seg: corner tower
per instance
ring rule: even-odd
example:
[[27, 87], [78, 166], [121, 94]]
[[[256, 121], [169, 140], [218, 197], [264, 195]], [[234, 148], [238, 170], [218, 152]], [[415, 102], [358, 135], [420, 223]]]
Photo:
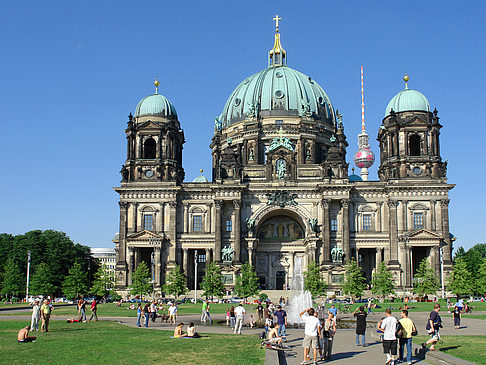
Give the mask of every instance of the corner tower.
[[430, 105], [427, 99], [422, 93], [408, 88], [409, 76], [404, 76], [405, 88], [392, 98], [386, 107], [385, 116], [380, 127], [377, 140], [380, 146], [380, 165], [378, 174], [381, 181], [387, 181], [391, 179], [441, 179], [446, 177], [446, 163], [442, 162], [440, 154], [440, 146], [439, 137], [441, 127], [437, 110], [430, 112]]

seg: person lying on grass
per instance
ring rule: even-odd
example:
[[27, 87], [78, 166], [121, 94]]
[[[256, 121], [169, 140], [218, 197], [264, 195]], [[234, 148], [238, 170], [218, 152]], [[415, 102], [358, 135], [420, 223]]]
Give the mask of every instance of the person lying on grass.
[[29, 325], [19, 330], [18, 335], [18, 343], [24, 343], [33, 342], [36, 340], [36, 336], [28, 336], [30, 330], [30, 326]]

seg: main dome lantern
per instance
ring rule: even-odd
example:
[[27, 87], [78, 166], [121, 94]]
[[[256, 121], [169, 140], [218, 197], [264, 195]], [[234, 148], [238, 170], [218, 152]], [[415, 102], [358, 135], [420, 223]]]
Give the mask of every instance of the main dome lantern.
[[222, 129], [240, 121], [254, 117], [302, 117], [311, 118], [335, 125], [335, 113], [329, 98], [321, 86], [310, 77], [286, 65], [286, 52], [281, 45], [277, 22], [274, 47], [269, 51], [269, 67], [243, 80], [232, 93], [225, 104], [220, 120]]

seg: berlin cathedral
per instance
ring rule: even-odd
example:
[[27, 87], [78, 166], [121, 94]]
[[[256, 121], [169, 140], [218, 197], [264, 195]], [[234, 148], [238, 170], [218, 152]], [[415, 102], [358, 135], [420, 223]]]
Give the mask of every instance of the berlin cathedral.
[[274, 46], [268, 53], [268, 67], [244, 79], [229, 96], [222, 112], [214, 121], [214, 135], [210, 143], [212, 158], [212, 174], [210, 181], [202, 175], [186, 183], [182, 157], [184, 133], [174, 105], [157, 90], [159, 83], [155, 81], [155, 93], [142, 99], [129, 117], [126, 130], [127, 156], [121, 171], [122, 181], [115, 190], [119, 195], [120, 219], [119, 232], [114, 239], [117, 257], [116, 278], [118, 291], [126, 293], [137, 265], [143, 261], [152, 269], [155, 291], [160, 294], [168, 272], [178, 264], [186, 278], [188, 289], [199, 288], [207, 264], [214, 261], [221, 267], [226, 288], [230, 293], [243, 263], [249, 263], [255, 268], [262, 290], [290, 290], [310, 262], [316, 262], [324, 275], [330, 292], [339, 293], [344, 279], [344, 264], [352, 257], [357, 261], [369, 283], [382, 261], [394, 275], [398, 292], [411, 293], [414, 274], [424, 257], [438, 273], [442, 267], [446, 278], [452, 267], [451, 256], [453, 236], [449, 233], [448, 192], [455, 186], [447, 183], [446, 164], [441, 158], [439, 137], [441, 129], [437, 109], [431, 110], [427, 98], [418, 91], [407, 88], [408, 76], [404, 76], [405, 88], [392, 97], [386, 107], [384, 117], [377, 133], [379, 144], [378, 181], [368, 181], [368, 169], [376, 159], [368, 143], [369, 137], [365, 129], [363, 102], [362, 130], [358, 137], [359, 150], [353, 155], [361, 175], [350, 174], [346, 156], [348, 144], [341, 116], [317, 81], [287, 65], [286, 53], [281, 44], [277, 18]]

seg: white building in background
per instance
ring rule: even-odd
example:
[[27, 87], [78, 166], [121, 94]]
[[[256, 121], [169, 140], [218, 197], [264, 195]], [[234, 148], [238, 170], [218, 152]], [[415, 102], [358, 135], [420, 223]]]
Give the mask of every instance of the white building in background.
[[106, 268], [111, 275], [114, 275], [115, 271], [116, 260], [116, 256], [115, 249], [113, 248], [91, 248], [91, 253], [92, 257], [99, 260], [101, 265], [105, 265]]

